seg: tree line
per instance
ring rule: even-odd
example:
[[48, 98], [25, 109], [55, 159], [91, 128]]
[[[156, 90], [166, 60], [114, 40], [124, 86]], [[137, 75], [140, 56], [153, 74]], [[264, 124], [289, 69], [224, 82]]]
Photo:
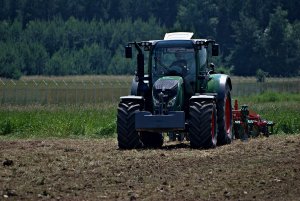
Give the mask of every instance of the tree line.
[[236, 75], [254, 75], [258, 69], [267, 72], [273, 76], [294, 76], [300, 74], [300, 15], [299, 11], [300, 3], [296, 0], [265, 0], [247, 0], [243, 1], [231, 0], [154, 0], [150, 1], [116, 0], [55, 0], [51, 1], [41, 0], [0, 0], [0, 76], [17, 79], [22, 75], [70, 75], [93, 74], [132, 74], [135, 70], [135, 62], [124, 59], [124, 47], [128, 41], [136, 41], [152, 39], [162, 39], [165, 32], [180, 31], [193, 31], [197, 38], [215, 38], [221, 47], [221, 55], [216, 61], [217, 65], [230, 70]]

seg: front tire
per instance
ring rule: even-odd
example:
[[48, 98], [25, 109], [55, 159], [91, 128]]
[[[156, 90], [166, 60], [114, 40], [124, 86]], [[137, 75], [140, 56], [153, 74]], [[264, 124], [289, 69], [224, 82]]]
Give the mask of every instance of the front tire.
[[200, 102], [192, 102], [191, 101], [189, 110], [190, 118], [190, 122], [189, 133], [190, 143], [192, 148], [214, 148], [216, 145], [217, 141], [217, 137], [216, 133], [217, 129], [216, 118], [216, 107], [214, 102], [202, 101]]
[[139, 104], [132, 102], [121, 102], [118, 107], [117, 122], [117, 133], [118, 145], [120, 149], [128, 149], [141, 148], [142, 146], [138, 133], [135, 129], [135, 112], [140, 110], [141, 108], [140, 104]]

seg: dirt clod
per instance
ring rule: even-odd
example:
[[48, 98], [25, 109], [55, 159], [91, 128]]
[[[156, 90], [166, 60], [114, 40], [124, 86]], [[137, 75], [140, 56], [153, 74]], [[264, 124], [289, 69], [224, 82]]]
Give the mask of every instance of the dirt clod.
[[13, 160], [12, 160], [5, 158], [5, 160], [3, 162], [3, 166], [12, 166], [14, 164]]
[[4, 192], [4, 197], [10, 197], [17, 196], [17, 194], [15, 190], [9, 189], [5, 189]]

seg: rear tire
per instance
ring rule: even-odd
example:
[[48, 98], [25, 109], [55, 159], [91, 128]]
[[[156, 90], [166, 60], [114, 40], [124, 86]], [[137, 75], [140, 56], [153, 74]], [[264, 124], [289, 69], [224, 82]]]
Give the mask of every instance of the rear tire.
[[225, 97], [222, 99], [217, 100], [217, 112], [218, 132], [218, 145], [221, 145], [230, 144], [233, 138], [232, 129], [232, 110], [231, 95], [229, 86], [227, 85], [225, 90]]
[[216, 107], [214, 102], [203, 101], [199, 102], [191, 102], [189, 111], [190, 117], [189, 137], [191, 146], [193, 148], [214, 148], [216, 145], [217, 141], [217, 137], [216, 133], [217, 129], [216, 114]]
[[117, 133], [118, 145], [120, 149], [128, 149], [141, 148], [142, 146], [138, 133], [135, 129], [135, 112], [140, 110], [141, 105], [133, 102], [121, 102], [118, 107], [117, 122]]
[[161, 133], [147, 132], [140, 132], [140, 138], [145, 148], [158, 148], [162, 147], [164, 140], [163, 135]]

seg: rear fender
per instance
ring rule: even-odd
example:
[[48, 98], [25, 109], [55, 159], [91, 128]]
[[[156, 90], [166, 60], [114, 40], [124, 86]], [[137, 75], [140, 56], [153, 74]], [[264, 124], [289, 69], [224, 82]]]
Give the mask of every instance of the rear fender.
[[226, 90], [226, 86], [229, 86], [230, 90], [232, 90], [232, 86], [230, 77], [228, 75], [222, 74], [213, 74], [209, 76], [211, 77], [210, 78], [208, 84], [208, 88], [207, 92], [210, 93], [216, 93], [217, 95], [217, 99], [224, 99]]
[[216, 96], [212, 95], [195, 95], [194, 97], [193, 95], [190, 99], [190, 102], [198, 102], [202, 101], [215, 102], [216, 100]]

